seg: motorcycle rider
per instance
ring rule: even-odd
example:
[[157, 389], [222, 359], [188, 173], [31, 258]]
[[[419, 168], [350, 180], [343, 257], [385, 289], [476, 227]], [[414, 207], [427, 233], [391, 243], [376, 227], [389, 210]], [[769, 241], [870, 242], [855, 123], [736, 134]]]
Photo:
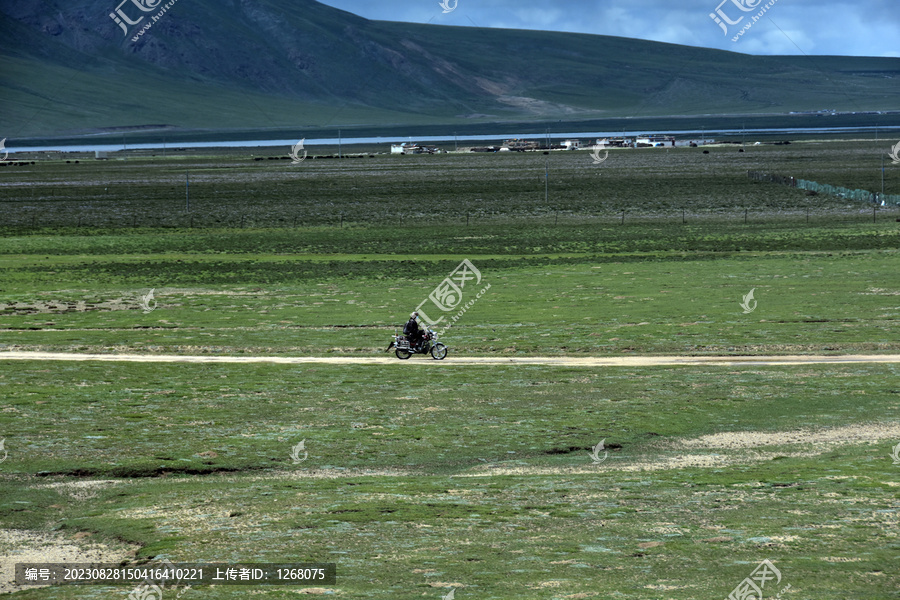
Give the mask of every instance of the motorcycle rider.
[[418, 312], [413, 312], [410, 316], [409, 320], [404, 327], [403, 332], [409, 341], [411, 349], [418, 348], [422, 338], [422, 333], [420, 330], [420, 326], [417, 320], [418, 316]]

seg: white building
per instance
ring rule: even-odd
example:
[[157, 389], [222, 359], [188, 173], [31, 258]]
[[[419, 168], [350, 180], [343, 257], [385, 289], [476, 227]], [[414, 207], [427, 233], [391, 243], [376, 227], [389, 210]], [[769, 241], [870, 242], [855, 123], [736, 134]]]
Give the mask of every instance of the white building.
[[418, 145], [414, 143], [410, 142], [407, 142], [399, 144], [393, 144], [391, 147], [391, 154], [410, 154], [415, 153], [418, 149]]
[[675, 137], [658, 135], [643, 135], [636, 138], [636, 144], [641, 146], [662, 147], [675, 145]]

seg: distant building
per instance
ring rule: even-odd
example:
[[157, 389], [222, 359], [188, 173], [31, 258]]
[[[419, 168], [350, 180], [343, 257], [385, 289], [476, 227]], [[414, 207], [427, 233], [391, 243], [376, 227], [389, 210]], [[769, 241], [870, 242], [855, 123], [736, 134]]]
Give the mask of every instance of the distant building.
[[579, 150], [582, 146], [580, 140], [574, 139], [565, 140], [562, 145], [566, 150]]
[[108, 159], [108, 156], [106, 151], [95, 151], [95, 159], [99, 160], [103, 160]]
[[503, 141], [502, 151], [505, 148], [510, 151], [516, 151], [537, 150], [539, 146], [538, 142], [529, 140], [513, 139]]
[[407, 143], [395, 144], [391, 145], [391, 153], [404, 155], [407, 154], [433, 154], [439, 152], [438, 147], [428, 146], [423, 146], [416, 143], [408, 142]]
[[597, 145], [604, 145], [608, 147], [620, 148], [633, 147], [635, 143], [630, 138], [621, 137], [617, 138], [613, 138], [597, 139]]
[[407, 143], [393, 144], [391, 147], [391, 154], [401, 154], [414, 153], [418, 149], [418, 145], [410, 142], [405, 142]]
[[635, 142], [638, 147], [654, 147], [675, 146], [675, 137], [659, 135], [643, 135], [636, 138]]
[[702, 139], [696, 139], [680, 140], [676, 141], [675, 145], [679, 147], [697, 147], [710, 144], [715, 144], [716, 140], [709, 138], [704, 138]]

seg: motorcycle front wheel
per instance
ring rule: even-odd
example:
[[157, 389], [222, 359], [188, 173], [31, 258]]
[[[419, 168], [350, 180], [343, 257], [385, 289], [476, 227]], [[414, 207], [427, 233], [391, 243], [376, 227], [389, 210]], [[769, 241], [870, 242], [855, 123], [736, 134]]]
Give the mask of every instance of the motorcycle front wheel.
[[448, 349], [445, 345], [441, 343], [437, 343], [432, 347], [431, 352], [432, 357], [436, 360], [442, 360], [446, 357], [448, 353]]
[[402, 349], [398, 348], [395, 352], [395, 354], [399, 359], [404, 360], [409, 359], [411, 355], [411, 354], [410, 350], [406, 349]]

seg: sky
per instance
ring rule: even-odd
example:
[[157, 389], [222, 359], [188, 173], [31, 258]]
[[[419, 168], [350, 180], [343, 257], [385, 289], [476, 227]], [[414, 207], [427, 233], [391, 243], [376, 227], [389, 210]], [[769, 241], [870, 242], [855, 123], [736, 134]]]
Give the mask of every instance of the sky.
[[[900, 57], [900, 0], [696, 0], [318, 0], [323, 3], [371, 19], [447, 25], [546, 30], [620, 36], [726, 50], [757, 55], [830, 55]], [[441, 1], [451, 10], [445, 13]], [[711, 13], [722, 23], [717, 24]]]

